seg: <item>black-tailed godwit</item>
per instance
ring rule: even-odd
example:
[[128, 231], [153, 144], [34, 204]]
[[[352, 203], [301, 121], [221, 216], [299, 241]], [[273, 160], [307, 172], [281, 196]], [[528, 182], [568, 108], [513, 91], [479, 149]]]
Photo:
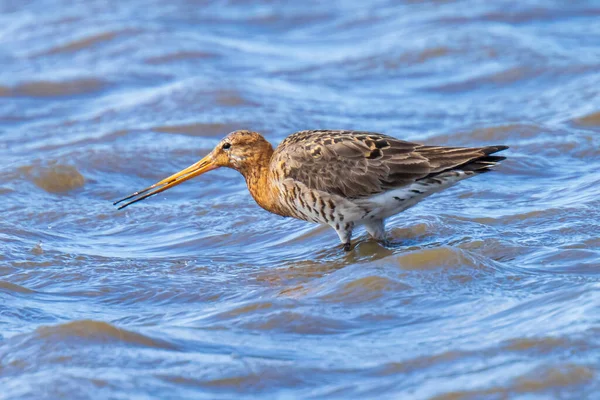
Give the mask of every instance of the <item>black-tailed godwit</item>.
[[279, 215], [331, 226], [337, 233], [345, 251], [350, 251], [353, 228], [361, 223], [375, 240], [385, 240], [385, 219], [403, 211], [430, 195], [451, 186], [459, 181], [487, 171], [506, 157], [491, 155], [509, 147], [501, 145], [470, 148], [433, 146], [408, 142], [378, 133], [358, 131], [332, 130], [310, 130], [297, 132], [289, 136], [274, 150], [270, 143], [258, 133], [239, 129], [229, 134], [204, 158], [187, 168], [147, 188], [114, 203], [115, 205], [128, 200], [119, 209], [154, 195], [208, 171], [221, 167], [227, 167], [239, 171], [244, 177], [251, 195], [263, 209]]

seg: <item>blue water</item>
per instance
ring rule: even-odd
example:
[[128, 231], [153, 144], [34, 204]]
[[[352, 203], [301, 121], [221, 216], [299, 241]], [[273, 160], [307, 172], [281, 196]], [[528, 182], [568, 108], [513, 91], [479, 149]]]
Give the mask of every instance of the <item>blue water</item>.
[[[600, 7], [597, 1], [279, 1], [0, 1], [0, 399], [301, 398], [486, 399], [595, 398], [600, 391]], [[388, 227], [395, 246], [380, 246], [358, 230], [356, 249], [345, 255], [332, 230], [268, 214], [252, 201], [239, 174], [221, 169], [119, 212], [110, 203], [200, 160], [226, 133], [236, 129], [256, 129], [275, 144], [296, 130], [326, 128], [371, 130], [426, 144], [473, 146], [507, 144], [506, 161], [494, 172], [470, 179], [389, 220]]]

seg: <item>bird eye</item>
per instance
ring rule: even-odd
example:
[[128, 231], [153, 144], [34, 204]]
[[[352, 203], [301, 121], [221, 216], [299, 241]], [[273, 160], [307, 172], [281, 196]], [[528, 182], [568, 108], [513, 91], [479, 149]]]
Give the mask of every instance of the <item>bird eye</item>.
[[223, 150], [227, 150], [230, 149], [231, 145], [230, 143], [224, 143], [222, 147]]

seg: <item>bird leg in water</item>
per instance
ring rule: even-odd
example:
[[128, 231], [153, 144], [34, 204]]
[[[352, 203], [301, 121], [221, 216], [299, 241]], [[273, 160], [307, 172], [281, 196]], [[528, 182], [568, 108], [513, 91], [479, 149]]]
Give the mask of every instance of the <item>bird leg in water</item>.
[[351, 241], [354, 224], [352, 221], [347, 223], [341, 224], [337, 223], [333, 226], [337, 233], [343, 245], [343, 249], [347, 252], [351, 250]]
[[375, 240], [379, 242], [386, 242], [385, 224], [383, 219], [375, 219], [364, 223], [364, 226], [369, 235]]

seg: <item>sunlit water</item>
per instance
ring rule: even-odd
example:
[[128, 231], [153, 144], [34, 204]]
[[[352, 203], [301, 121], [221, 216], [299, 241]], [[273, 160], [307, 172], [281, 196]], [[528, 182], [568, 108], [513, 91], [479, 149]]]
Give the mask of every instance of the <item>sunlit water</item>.
[[[0, 398], [238, 398], [242, 396], [289, 398], [413, 398], [417, 399], [592, 398], [600, 392], [600, 5], [594, 1], [335, 1], [331, 2], [203, 1], [0, 1]], [[219, 170], [120, 212], [110, 202], [196, 162], [226, 133], [243, 128], [260, 131], [275, 144], [295, 130], [325, 128], [372, 130], [415, 141], [444, 145], [508, 144], [507, 159], [495, 172], [472, 178], [389, 220], [393, 246], [382, 247], [358, 231], [359, 246], [345, 255], [333, 230], [268, 214], [255, 205], [235, 171]]]

